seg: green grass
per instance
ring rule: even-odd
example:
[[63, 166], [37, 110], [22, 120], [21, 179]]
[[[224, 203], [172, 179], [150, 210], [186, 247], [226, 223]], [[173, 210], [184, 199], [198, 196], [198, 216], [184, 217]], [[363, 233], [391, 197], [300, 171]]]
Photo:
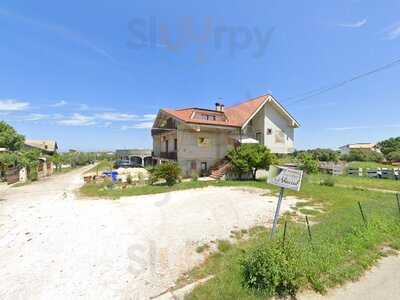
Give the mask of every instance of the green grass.
[[[335, 176], [334, 179], [336, 185], [344, 185], [350, 187], [359, 187], [367, 189], [378, 189], [396, 191], [400, 192], [400, 180], [382, 179], [371, 178], [365, 177], [341, 176]], [[308, 175], [308, 180], [315, 183], [319, 182], [328, 176], [324, 175]]]
[[[229, 186], [246, 187], [263, 188], [267, 187], [265, 181], [191, 181], [179, 183], [173, 186], [161, 185], [156, 185], [134, 186], [123, 189], [121, 189], [119, 184], [115, 184], [113, 189], [105, 189], [106, 183], [90, 183], [86, 184], [80, 189], [80, 193], [84, 196], [89, 197], [97, 197], [117, 199], [121, 197], [134, 196], [152, 194], [156, 194], [175, 191], [200, 188], [204, 188], [208, 186], [218, 186], [220, 187]], [[274, 190], [278, 190], [274, 187], [270, 187]]]
[[[106, 183], [90, 183], [83, 186], [80, 191], [84, 196], [91, 197], [99, 197], [116, 199], [121, 197], [154, 194], [183, 190], [199, 188], [203, 188], [209, 186], [217, 186], [222, 187], [226, 186], [247, 187], [251, 187], [265, 189], [267, 186], [264, 180], [252, 181], [228, 181], [192, 181], [182, 182], [170, 187], [166, 185], [155, 185], [133, 186], [123, 189], [119, 188], [119, 184], [115, 184], [113, 189], [104, 189]], [[376, 179], [364, 177], [338, 176], [334, 178], [336, 184], [352, 188], [377, 189], [381, 189], [385, 191], [396, 191], [400, 192], [400, 181], [385, 179]], [[303, 181], [313, 183], [318, 183], [327, 175], [310, 175]], [[276, 187], [268, 185], [268, 189], [274, 192], [278, 190]]]
[[221, 252], [227, 252], [230, 248], [231, 250], [232, 244], [227, 240], [217, 240], [217, 249]]
[[300, 210], [299, 208], [299, 212], [302, 214], [310, 216], [318, 215], [320, 212], [318, 210], [305, 208], [301, 208]]
[[[316, 224], [312, 226], [312, 243], [309, 242], [305, 222], [296, 222], [289, 218], [287, 238], [293, 242], [298, 250], [298, 260], [301, 277], [301, 289], [311, 288], [322, 293], [329, 288], [341, 285], [350, 280], [356, 280], [382, 256], [381, 249], [385, 245], [396, 249], [400, 249], [400, 215], [393, 194], [387, 193], [355, 190], [342, 187], [332, 187], [322, 186], [316, 183], [306, 182], [299, 193], [289, 192], [303, 198], [308, 199], [310, 203], [317, 203], [323, 206], [326, 212], [312, 217]], [[240, 263], [242, 258], [253, 249], [260, 247], [270, 247], [267, 229], [260, 227], [249, 230], [249, 239], [239, 241], [223, 253], [217, 253], [210, 256], [204, 264], [196, 268], [180, 281], [180, 285], [211, 275], [216, 276], [204, 285], [198, 287], [184, 299], [266, 299], [264, 295], [244, 287]], [[363, 223], [358, 206], [357, 201], [361, 202], [368, 221], [367, 227]], [[274, 242], [282, 243], [282, 225], [281, 223]]]

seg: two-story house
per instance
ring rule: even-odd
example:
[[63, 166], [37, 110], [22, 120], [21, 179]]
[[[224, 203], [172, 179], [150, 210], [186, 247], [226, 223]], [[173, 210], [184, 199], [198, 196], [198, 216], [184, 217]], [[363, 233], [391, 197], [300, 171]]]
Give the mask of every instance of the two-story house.
[[193, 108], [175, 109], [160, 109], [152, 128], [153, 144], [153, 157], [160, 162], [167, 160], [177, 161], [187, 177], [194, 172], [206, 171], [224, 159], [228, 151], [234, 147], [246, 143], [262, 143], [274, 153], [290, 153], [294, 151], [294, 129], [299, 127], [299, 124], [281, 104], [271, 95], [264, 95], [239, 104], [225, 108], [223, 104], [216, 103], [215, 109]]

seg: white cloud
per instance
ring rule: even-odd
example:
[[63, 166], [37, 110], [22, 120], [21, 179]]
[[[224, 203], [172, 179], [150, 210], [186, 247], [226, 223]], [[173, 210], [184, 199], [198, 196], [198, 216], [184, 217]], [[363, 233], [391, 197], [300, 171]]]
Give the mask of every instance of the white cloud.
[[142, 122], [132, 125], [126, 125], [121, 127], [122, 130], [135, 129], [148, 129], [152, 128], [153, 124], [153, 122]]
[[93, 117], [89, 116], [85, 116], [78, 113], [74, 113], [71, 117], [64, 119], [58, 121], [57, 124], [61, 125], [70, 126], [88, 126], [96, 124]]
[[28, 108], [30, 104], [28, 102], [24, 102], [16, 100], [11, 99], [7, 99], [5, 100], [0, 100], [0, 111], [19, 111], [24, 110]]
[[154, 121], [156, 119], [157, 115], [155, 114], [144, 114], [142, 119], [145, 120], [150, 120]]
[[48, 118], [48, 115], [44, 114], [33, 113], [26, 116], [23, 116], [22, 119], [24, 121], [36, 121], [43, 120]]
[[358, 130], [375, 129], [394, 128], [400, 128], [400, 124], [393, 124], [391, 125], [379, 125], [373, 126], [367, 125], [355, 126], [341, 127], [327, 128], [327, 130], [336, 131], [347, 131]]
[[54, 107], [61, 107], [67, 105], [67, 102], [63, 100], [60, 101], [55, 103], [49, 106]]
[[393, 40], [398, 38], [399, 36], [400, 38], [400, 22], [397, 23], [385, 29], [384, 34], [385, 34], [385, 38], [389, 40]]
[[57, 113], [56, 113], [52, 115], [52, 119], [59, 120], [65, 118], [64, 115]]
[[110, 112], [104, 112], [106, 113], [97, 114], [96, 117], [103, 120], [114, 121], [130, 121], [138, 119], [138, 116], [133, 114], [118, 113]]
[[349, 28], [360, 28], [367, 24], [367, 19], [362, 19], [364, 20], [361, 20], [357, 22], [351, 23], [347, 23], [339, 24], [339, 26]]

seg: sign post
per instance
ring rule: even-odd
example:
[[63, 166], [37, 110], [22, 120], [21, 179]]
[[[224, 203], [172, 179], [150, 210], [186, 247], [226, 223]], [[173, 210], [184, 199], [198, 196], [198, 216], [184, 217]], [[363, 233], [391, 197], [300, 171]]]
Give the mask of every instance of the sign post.
[[276, 229], [279, 217], [280, 210], [283, 199], [285, 189], [289, 189], [299, 191], [300, 189], [303, 176], [303, 171], [289, 168], [285, 167], [275, 166], [270, 166], [269, 174], [268, 179], [268, 183], [274, 185], [281, 187], [280, 191], [277, 205], [274, 217], [273, 224], [271, 232], [270, 239], [272, 239]]

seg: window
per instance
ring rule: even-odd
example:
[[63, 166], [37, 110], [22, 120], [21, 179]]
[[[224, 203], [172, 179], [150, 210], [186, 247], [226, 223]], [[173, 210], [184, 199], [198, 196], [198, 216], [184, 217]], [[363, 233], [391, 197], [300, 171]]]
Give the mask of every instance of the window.
[[209, 139], [205, 137], [199, 137], [198, 140], [198, 146], [207, 146], [209, 143]]
[[225, 116], [222, 114], [202, 113], [199, 112], [195, 113], [194, 117], [194, 119], [203, 120], [220, 121], [224, 121], [225, 120]]
[[177, 151], [177, 139], [174, 139], [174, 151]]
[[272, 135], [272, 130], [273, 129], [269, 128], [267, 130], [267, 135]]
[[215, 121], [217, 120], [217, 116], [216, 115], [212, 115], [202, 114], [201, 117], [201, 119], [206, 120], [211, 120]]
[[169, 150], [168, 147], [169, 149], [169, 142], [167, 139], [165, 142], [165, 152], [167, 152], [168, 154]]
[[207, 162], [201, 162], [201, 171], [207, 171]]
[[285, 136], [284, 132], [280, 130], [276, 132], [275, 137], [275, 143], [277, 143], [284, 144], [286, 139]]

